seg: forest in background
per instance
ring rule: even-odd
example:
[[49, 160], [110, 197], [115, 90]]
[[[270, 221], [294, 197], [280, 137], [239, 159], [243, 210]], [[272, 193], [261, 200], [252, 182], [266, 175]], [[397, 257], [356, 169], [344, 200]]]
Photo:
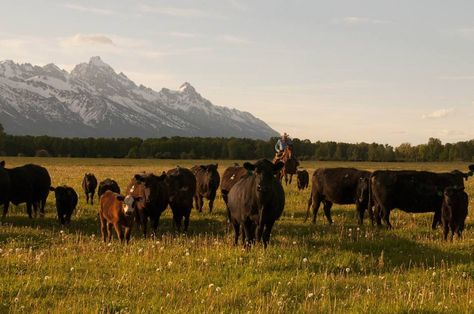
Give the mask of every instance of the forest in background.
[[[274, 154], [274, 148], [277, 138], [272, 138], [267, 141], [241, 138], [168, 137], [144, 139], [136, 138], [63, 138], [44, 136], [20, 136], [6, 134], [0, 124], [0, 156], [76, 157], [101, 158], [143, 158], [176, 159], [245, 159], [272, 158]], [[396, 147], [385, 144], [360, 142], [355, 144], [330, 141], [326, 142], [305, 140], [293, 139], [295, 152], [300, 160], [341, 161], [409, 161], [413, 162], [438, 161], [474, 161], [474, 139], [455, 143], [442, 143], [438, 138], [430, 138], [426, 144], [414, 145], [404, 143]]]

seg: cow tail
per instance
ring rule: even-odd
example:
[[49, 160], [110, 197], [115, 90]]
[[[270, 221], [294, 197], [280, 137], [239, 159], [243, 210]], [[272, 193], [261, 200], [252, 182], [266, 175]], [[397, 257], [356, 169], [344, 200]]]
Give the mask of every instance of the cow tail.
[[307, 207], [306, 216], [304, 222], [306, 222], [310, 214], [310, 208], [312, 204], [313, 198], [313, 191], [311, 188], [311, 191], [310, 198], [309, 198]]

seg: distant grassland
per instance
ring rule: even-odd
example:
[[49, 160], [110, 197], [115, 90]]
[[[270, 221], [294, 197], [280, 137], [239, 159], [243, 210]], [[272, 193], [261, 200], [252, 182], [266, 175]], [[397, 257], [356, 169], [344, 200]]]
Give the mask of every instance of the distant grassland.
[[[121, 246], [116, 239], [109, 246], [100, 241], [96, 197], [94, 206], [86, 205], [80, 185], [85, 172], [94, 172], [99, 181], [107, 177], [114, 178], [124, 190], [133, 174], [143, 171], [158, 173], [176, 166], [188, 167], [217, 161], [41, 158], [5, 158], [8, 168], [31, 162], [45, 166], [49, 171], [54, 185], [67, 184], [75, 188], [81, 198], [71, 226], [62, 230], [55, 216], [54, 195], [49, 195], [45, 218], [28, 220], [24, 205], [12, 206], [4, 225], [0, 225], [0, 312], [98, 313], [198, 313], [211, 312], [304, 313], [327, 312], [348, 313], [447, 312], [474, 313], [474, 235], [473, 220], [474, 178], [466, 182], [466, 189], [470, 197], [470, 212], [463, 241], [443, 242], [441, 230], [431, 231], [432, 214], [411, 215], [395, 210], [392, 215], [393, 231], [370, 226], [368, 216], [363, 227], [358, 227], [354, 206], [333, 206], [334, 225], [328, 226], [321, 210], [316, 225], [303, 222], [310, 189], [298, 193], [295, 183], [285, 188], [287, 201], [283, 216], [274, 227], [269, 248], [265, 250], [259, 245], [246, 252], [232, 245], [232, 233], [226, 222], [225, 209], [219, 193], [214, 213], [208, 214], [207, 202], [202, 214], [192, 211], [189, 233], [185, 235], [173, 233], [170, 209], [166, 211], [160, 223], [158, 238], [143, 240], [135, 227], [130, 246]], [[412, 169], [437, 171], [466, 170], [468, 163], [371, 163], [303, 162], [302, 166], [310, 172], [319, 167], [351, 166], [363, 169]], [[218, 161], [221, 173], [234, 161]]]

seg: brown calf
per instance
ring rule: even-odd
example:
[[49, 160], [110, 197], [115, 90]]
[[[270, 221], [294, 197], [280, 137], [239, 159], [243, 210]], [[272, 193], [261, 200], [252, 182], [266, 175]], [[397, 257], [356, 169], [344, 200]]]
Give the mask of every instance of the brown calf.
[[112, 235], [112, 225], [114, 228], [117, 235], [121, 242], [125, 239], [127, 243], [129, 242], [134, 218], [134, 203], [137, 200], [130, 196], [125, 197], [125, 196], [107, 190], [100, 198], [99, 218], [101, 223], [101, 234], [104, 242], [107, 242], [107, 236], [110, 243]]

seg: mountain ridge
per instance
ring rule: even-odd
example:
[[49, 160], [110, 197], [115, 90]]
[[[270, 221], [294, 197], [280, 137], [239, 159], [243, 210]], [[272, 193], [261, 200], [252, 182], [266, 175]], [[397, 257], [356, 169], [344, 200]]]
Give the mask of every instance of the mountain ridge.
[[178, 90], [163, 88], [159, 91], [135, 83], [122, 73], [118, 73], [99, 57], [91, 57], [88, 63], [80, 63], [70, 72], [61, 69], [51, 62], [43, 67], [27, 63], [18, 64], [10, 60], [0, 61], [0, 121], [7, 133], [19, 135], [44, 135], [66, 137], [138, 137], [145, 138], [169, 136], [228, 137], [241, 137], [266, 139], [279, 134], [263, 121], [246, 112], [215, 105], [199, 94], [189, 82], [183, 83]]

